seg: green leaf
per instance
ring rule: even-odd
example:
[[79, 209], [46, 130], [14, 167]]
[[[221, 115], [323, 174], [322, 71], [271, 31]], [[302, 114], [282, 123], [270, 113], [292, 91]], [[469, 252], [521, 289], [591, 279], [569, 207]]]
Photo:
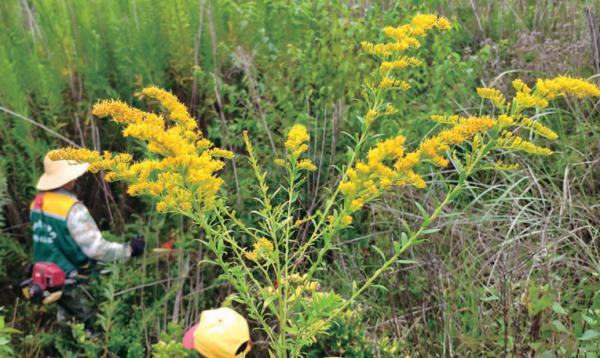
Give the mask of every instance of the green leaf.
[[416, 201], [414, 202], [423, 218], [426, 219], [428, 219], [429, 218], [429, 214], [424, 208], [421, 204]]
[[395, 262], [398, 264], [403, 264], [407, 265], [411, 264], [415, 264], [418, 262], [414, 260], [410, 260], [400, 259]]
[[375, 288], [379, 289], [385, 292], [388, 292], [388, 288], [382, 285], [378, 284], [372, 284], [371, 286]]
[[401, 237], [401, 242], [402, 246], [405, 246], [408, 241], [408, 237], [406, 233], [404, 232], [402, 232]]
[[261, 314], [262, 313], [264, 313], [266, 309], [278, 296], [276, 295], [271, 295], [263, 301], [262, 310]]
[[563, 333], [568, 333], [568, 331], [564, 324], [558, 320], [553, 320], [552, 322], [553, 328], [554, 326], [555, 331]]
[[371, 246], [373, 249], [374, 250], [380, 255], [383, 261], [386, 261], [386, 257], [384, 253], [383, 253], [381, 249], [380, 249], [376, 246], [375, 245], [371, 245]]
[[404, 221], [402, 222], [403, 228], [404, 229], [406, 233], [410, 233], [411, 231], [411, 229], [409, 225]]
[[425, 230], [420, 234], [425, 235], [427, 235], [435, 233], [440, 231], [440, 229], [438, 228], [432, 228], [430, 229]]
[[597, 322], [596, 321], [595, 319], [584, 314], [583, 313], [582, 318], [589, 324], [595, 326]]
[[564, 315], [568, 313], [558, 302], [554, 302], [552, 305], [552, 308], [555, 313]]
[[396, 254], [400, 251], [401, 247], [402, 247], [400, 243], [396, 241], [393, 242], [394, 251]]
[[592, 329], [589, 329], [584, 332], [582, 336], [578, 338], [579, 340], [586, 341], [598, 338], [599, 336], [600, 338], [600, 332], [597, 331]]

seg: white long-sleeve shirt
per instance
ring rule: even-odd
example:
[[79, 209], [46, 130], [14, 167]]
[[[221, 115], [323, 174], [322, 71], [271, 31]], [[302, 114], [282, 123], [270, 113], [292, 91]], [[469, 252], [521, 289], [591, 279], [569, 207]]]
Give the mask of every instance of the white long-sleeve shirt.
[[67, 227], [72, 237], [85, 255], [94, 260], [101, 261], [112, 261], [120, 259], [125, 259], [131, 257], [131, 245], [111, 242], [104, 239], [97, 225], [84, 204], [78, 202], [72, 206], [67, 217]]

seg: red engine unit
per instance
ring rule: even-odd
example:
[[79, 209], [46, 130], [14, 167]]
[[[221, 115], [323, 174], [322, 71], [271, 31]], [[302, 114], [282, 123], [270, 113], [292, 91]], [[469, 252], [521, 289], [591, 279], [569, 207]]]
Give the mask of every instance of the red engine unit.
[[57, 265], [53, 263], [49, 262], [39, 262], [34, 264], [32, 271], [32, 283], [37, 285], [43, 290], [51, 288], [63, 286], [65, 283], [65, 272]]

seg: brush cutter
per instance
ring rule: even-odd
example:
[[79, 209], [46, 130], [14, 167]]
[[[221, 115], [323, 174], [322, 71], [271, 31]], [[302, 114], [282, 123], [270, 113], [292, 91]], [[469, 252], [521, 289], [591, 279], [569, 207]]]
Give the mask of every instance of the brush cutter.
[[57, 301], [61, 298], [65, 285], [74, 284], [75, 280], [70, 278], [66, 278], [65, 272], [56, 264], [49, 262], [39, 262], [30, 266], [29, 271], [29, 278], [20, 283], [21, 290], [23, 295], [26, 299], [38, 304], [48, 305]]

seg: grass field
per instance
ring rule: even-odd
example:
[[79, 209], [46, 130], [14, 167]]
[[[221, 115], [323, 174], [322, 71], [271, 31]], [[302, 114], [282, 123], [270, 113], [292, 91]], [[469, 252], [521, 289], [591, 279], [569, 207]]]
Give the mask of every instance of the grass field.
[[[536, 81], [564, 75], [579, 78], [597, 89], [600, 82], [600, 4], [596, 1], [499, 0], [312, 1], [148, 0], [8, 0], [0, 2], [0, 281], [0, 355], [29, 357], [46, 356], [164, 357], [193, 356], [180, 345], [184, 329], [198, 320], [200, 311], [228, 304], [248, 318], [254, 347], [249, 356], [372, 357], [419, 356], [600, 356], [599, 95], [573, 87], [552, 96]], [[143, 90], [151, 85], [168, 90], [188, 109], [194, 124], [214, 146], [234, 153], [223, 157], [224, 169], [207, 173], [216, 187], [214, 205], [209, 194], [214, 187], [202, 182], [182, 193], [165, 184], [161, 195], [131, 195], [132, 180], [107, 182], [103, 172], [82, 177], [76, 191], [110, 241], [126, 242], [136, 234], [145, 234], [148, 252], [141, 258], [106, 266], [110, 273], [93, 280], [88, 287], [97, 302], [99, 338], [89, 338], [80, 324], [57, 325], [55, 305], [37, 306], [21, 298], [18, 286], [33, 252], [29, 208], [47, 151], [68, 146], [130, 153], [135, 160], [169, 158], [181, 160], [175, 170], [185, 184], [200, 164], [182, 164], [180, 155], [152, 149], [153, 136], [123, 136], [124, 124], [101, 118], [96, 106], [101, 100], [116, 99], [147, 112], [164, 112], [169, 128], [180, 127], [170, 107]], [[420, 45], [402, 53], [421, 62], [386, 72], [379, 67], [386, 60], [363, 44], [391, 41], [387, 27], [411, 23]], [[492, 118], [495, 127], [474, 131], [445, 146], [426, 146], [427, 140], [456, 125], [429, 120], [432, 115], [456, 115], [469, 119]], [[514, 134], [554, 152], [546, 156], [502, 144], [499, 120], [504, 113], [515, 118]], [[348, 171], [371, 161], [373, 147], [385, 152], [378, 164], [394, 167], [394, 185], [386, 186], [376, 170], [356, 181]], [[547, 105], [526, 107], [513, 80], [522, 79]], [[416, 14], [437, 14], [450, 22], [448, 29], [440, 19], [417, 36], [413, 20]], [[422, 159], [405, 172], [392, 165], [417, 151]], [[497, 88], [507, 103], [491, 102], [478, 88]], [[559, 139], [523, 123], [523, 115], [551, 129]], [[409, 88], [390, 90], [382, 82], [395, 76]], [[152, 251], [174, 238], [176, 249], [166, 254]], [[353, 193], [345, 183], [360, 187], [374, 195]], [[290, 129], [302, 124], [309, 139]], [[173, 152], [188, 142], [181, 134]], [[427, 184], [422, 189], [412, 170]], [[405, 42], [406, 33], [391, 38]], [[102, 168], [119, 174], [112, 165]]]

